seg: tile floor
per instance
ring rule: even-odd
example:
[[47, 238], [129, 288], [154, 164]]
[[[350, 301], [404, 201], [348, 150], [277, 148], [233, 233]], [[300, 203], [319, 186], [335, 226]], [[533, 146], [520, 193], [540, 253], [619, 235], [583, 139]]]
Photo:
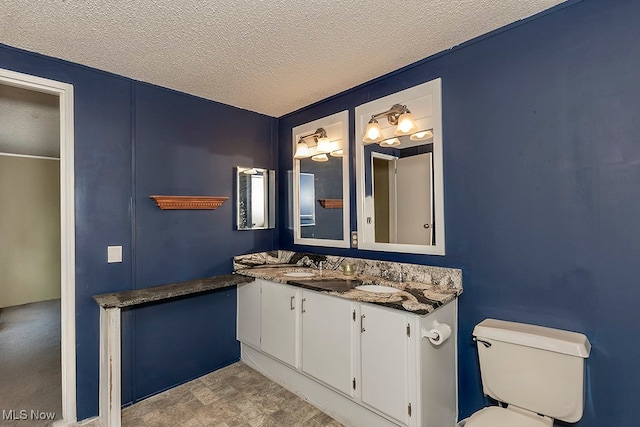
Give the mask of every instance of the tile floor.
[[222, 427], [338, 427], [342, 425], [310, 404], [265, 377], [241, 362], [232, 365], [147, 399], [124, 409], [122, 413], [122, 426], [141, 427], [147, 426]]

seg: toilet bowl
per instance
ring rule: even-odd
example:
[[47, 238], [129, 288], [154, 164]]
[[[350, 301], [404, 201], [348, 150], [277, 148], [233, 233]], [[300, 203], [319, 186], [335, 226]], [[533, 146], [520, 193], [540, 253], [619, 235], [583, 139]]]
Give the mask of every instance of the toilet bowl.
[[538, 326], [492, 319], [487, 319], [475, 326], [473, 333], [477, 346], [484, 394], [508, 406], [492, 406], [481, 409], [464, 421], [464, 427], [552, 427], [554, 419], [575, 423], [582, 417], [584, 397], [584, 363], [592, 347], [584, 334]]

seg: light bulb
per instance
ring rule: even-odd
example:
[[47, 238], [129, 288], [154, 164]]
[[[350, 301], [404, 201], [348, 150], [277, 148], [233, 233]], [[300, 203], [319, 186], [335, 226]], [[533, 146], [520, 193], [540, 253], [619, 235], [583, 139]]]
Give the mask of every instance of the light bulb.
[[395, 135], [398, 136], [407, 135], [416, 131], [417, 127], [412, 115], [408, 110], [399, 116], [398, 121], [397, 127], [395, 131]]
[[380, 146], [387, 147], [392, 147], [400, 145], [400, 141], [399, 139], [394, 137], [395, 138], [389, 138], [384, 140], [379, 143]]
[[369, 143], [381, 141], [383, 137], [382, 135], [382, 131], [378, 122], [373, 117], [369, 122], [366, 129], [364, 139], [363, 137], [363, 142]]
[[333, 150], [332, 149], [332, 142], [326, 137], [322, 137], [318, 139], [316, 150], [317, 153], [328, 153]]
[[302, 141], [297, 144], [296, 148], [296, 152], [294, 156], [295, 159], [300, 159], [310, 157], [311, 153], [306, 143]]
[[410, 140], [417, 141], [428, 140], [432, 138], [433, 138], [433, 131], [431, 130], [423, 130], [425, 131], [420, 131], [415, 133], [410, 136]]

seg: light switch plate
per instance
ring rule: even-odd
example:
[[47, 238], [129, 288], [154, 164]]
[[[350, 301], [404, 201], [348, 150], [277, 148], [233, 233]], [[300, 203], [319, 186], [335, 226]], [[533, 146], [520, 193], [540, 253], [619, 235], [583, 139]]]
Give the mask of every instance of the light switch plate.
[[110, 263], [118, 263], [122, 262], [122, 246], [108, 246], [107, 249], [107, 262]]

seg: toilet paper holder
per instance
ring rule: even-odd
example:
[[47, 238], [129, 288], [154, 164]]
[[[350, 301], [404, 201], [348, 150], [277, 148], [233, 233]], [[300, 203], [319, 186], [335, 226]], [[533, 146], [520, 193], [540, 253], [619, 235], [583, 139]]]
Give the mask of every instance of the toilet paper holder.
[[429, 339], [430, 342], [435, 345], [439, 345], [446, 341], [450, 337], [451, 333], [451, 327], [444, 323], [440, 323], [437, 321], [433, 321], [433, 328], [430, 329], [422, 328], [421, 333], [421, 337]]

